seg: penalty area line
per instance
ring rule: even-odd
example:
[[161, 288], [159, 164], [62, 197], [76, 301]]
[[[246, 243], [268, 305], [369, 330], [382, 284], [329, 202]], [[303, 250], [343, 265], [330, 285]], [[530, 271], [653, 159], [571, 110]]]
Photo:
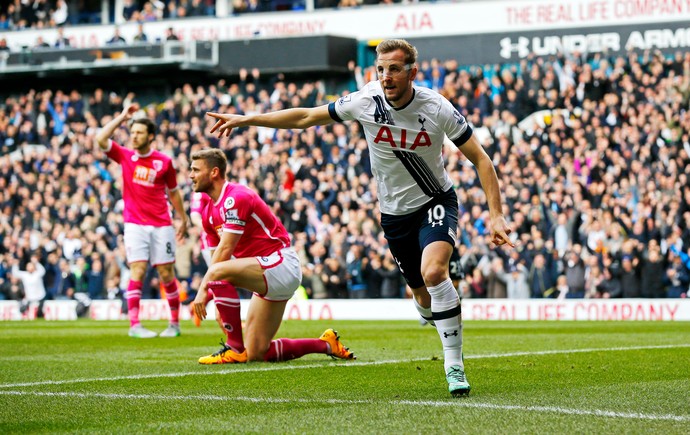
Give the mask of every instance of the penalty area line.
[[[399, 360], [363, 361], [344, 363], [314, 363], [302, 365], [284, 365], [280, 364], [267, 367], [263, 367], [240, 365], [232, 365], [233, 369], [225, 369], [210, 371], [193, 371], [170, 373], [159, 373], [93, 378], [82, 378], [63, 380], [51, 380], [31, 382], [0, 384], [0, 388], [12, 388], [31, 387], [45, 385], [62, 385], [93, 382], [111, 382], [123, 380], [134, 380], [164, 378], [173, 378], [183, 376], [202, 376], [240, 374], [250, 372], [264, 372], [282, 370], [292, 370], [337, 367], [353, 367], [372, 366], [413, 362], [428, 361], [432, 357], [404, 359]], [[580, 353], [625, 351], [682, 348], [690, 347], [690, 344], [674, 344], [672, 345], [660, 345], [574, 349], [535, 351], [515, 352], [495, 354], [466, 355], [464, 359], [475, 359], [498, 358]]]
[[[293, 403], [308, 404], [314, 404], [325, 403], [333, 405], [380, 405], [382, 400], [360, 400], [327, 399], [323, 400], [266, 398], [207, 395], [166, 395], [132, 394], [85, 393], [71, 392], [38, 392], [16, 391], [0, 391], [0, 396], [29, 396], [71, 398], [90, 399], [97, 398], [113, 400], [138, 400], [166, 402], [173, 401], [223, 401], [276, 404], [289, 404]], [[589, 416], [613, 418], [659, 421], [690, 422], [690, 416], [666, 414], [650, 414], [630, 412], [619, 412], [596, 409], [592, 410], [567, 408], [551, 406], [529, 406], [474, 402], [469, 398], [446, 401], [419, 401], [401, 400], [385, 401], [390, 405], [398, 406], [423, 407], [471, 408], [480, 409], [549, 413], [579, 416]]]

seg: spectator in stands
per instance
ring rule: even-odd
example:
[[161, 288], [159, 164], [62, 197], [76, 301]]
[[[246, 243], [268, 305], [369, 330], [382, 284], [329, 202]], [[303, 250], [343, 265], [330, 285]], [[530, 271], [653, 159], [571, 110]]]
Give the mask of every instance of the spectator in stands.
[[5, 278], [0, 283], [0, 292], [5, 300], [17, 301], [21, 303], [22, 311], [26, 309], [26, 295], [23, 283], [19, 276], [8, 272]]
[[526, 299], [530, 298], [530, 289], [528, 281], [528, 274], [529, 272], [522, 263], [517, 263], [510, 266], [509, 273], [505, 276], [506, 283], [507, 297], [510, 299]]
[[555, 286], [555, 277], [551, 269], [547, 265], [544, 253], [539, 252], [535, 255], [529, 271], [528, 280], [531, 291], [530, 293], [532, 298], [545, 298], [556, 297]]
[[165, 8], [163, 12], [163, 18], [166, 19], [172, 19], [179, 18], [177, 12], [177, 4], [175, 0], [171, 0], [169, 1], [168, 1]]
[[54, 26], [61, 26], [67, 23], [68, 17], [68, 8], [67, 3], [63, 0], [57, 0], [55, 4], [55, 9], [51, 11], [51, 20]]
[[124, 45], [127, 43], [126, 42], [125, 38], [121, 36], [119, 27], [115, 25], [113, 32], [113, 36], [105, 43], [108, 45]]
[[50, 18], [50, 4], [48, 0], [35, 0], [31, 6], [32, 12], [35, 17], [36, 21], [33, 27], [41, 27], [47, 24]]
[[647, 253], [643, 255], [641, 263], [641, 297], [652, 298], [660, 298], [666, 296], [665, 286], [665, 282], [667, 278], [665, 261], [661, 254], [660, 246], [653, 239], [648, 248]]
[[10, 53], [9, 47], [7, 46], [7, 42], [5, 38], [0, 38], [0, 67], [5, 67]]
[[557, 299], [561, 300], [566, 299], [569, 289], [567, 282], [567, 275], [559, 275], [556, 279]]
[[46, 292], [46, 298], [51, 300], [57, 298], [60, 282], [60, 278], [59, 257], [57, 251], [48, 253], [45, 266], [45, 273], [43, 279]]
[[586, 289], [585, 264], [580, 254], [581, 249], [581, 245], [575, 245], [565, 254], [563, 262], [563, 266], [567, 280], [568, 287], [567, 298], [584, 298]]
[[603, 286], [602, 285], [604, 278], [601, 266], [599, 265], [597, 257], [592, 256], [587, 259], [590, 264], [586, 267], [585, 274], [585, 283], [584, 298], [596, 298], [598, 294]]
[[205, 11], [205, 7], [202, 0], [190, 0], [187, 6], [186, 13], [186, 17], [198, 17], [206, 15]]
[[246, 6], [243, 10], [242, 12], [254, 13], [257, 12], [262, 12], [265, 10], [263, 5], [261, 1], [259, 0], [246, 0]]
[[138, 19], [145, 22], [149, 22], [156, 21], [162, 17], [162, 13], [159, 13], [159, 10], [154, 8], [153, 2], [147, 0], [144, 4], [139, 16]]
[[113, 30], [113, 36], [109, 39], [106, 42], [107, 45], [123, 45], [127, 44], [127, 42], [124, 37], [120, 34], [120, 29], [117, 25]]
[[620, 275], [617, 264], [603, 267], [602, 272], [602, 278], [600, 283], [596, 288], [594, 295], [595, 298], [600, 298], [607, 299], [620, 297], [622, 293], [621, 284], [619, 277]]
[[71, 270], [70, 263], [62, 257], [59, 262], [60, 276], [58, 280], [59, 282], [56, 294], [56, 299], [72, 299], [76, 290], [76, 278]]
[[476, 298], [486, 298], [487, 296], [486, 280], [483, 274], [481, 269], [477, 267], [472, 270], [470, 275], [466, 277], [466, 281], [468, 285], [468, 290], [469, 294], [463, 294], [463, 297]]
[[175, 41], [179, 40], [179, 39], [175, 32], [173, 27], [168, 27], [166, 30], [165, 40], [168, 41]]
[[75, 260], [70, 269], [74, 278], [74, 294], [71, 296], [76, 297], [77, 294], [85, 295], [83, 296], [88, 297], [88, 279], [87, 274], [89, 266], [84, 256], [78, 256]]
[[62, 49], [68, 48], [71, 45], [69, 39], [64, 34], [64, 27], [61, 26], [57, 28], [57, 34], [56, 41], [54, 45], [55, 48]]
[[672, 263], [667, 272], [668, 283], [669, 283], [667, 291], [667, 297], [672, 298], [687, 297], [688, 290], [690, 285], [690, 274], [686, 265], [683, 261], [681, 256], [676, 254], [672, 254]]
[[[11, 20], [6, 13], [2, 12], [0, 12], [0, 30], [7, 30], [11, 29], [13, 24]], [[14, 5], [9, 5], [12, 6]]]
[[36, 49], [46, 49], [50, 48], [50, 44], [49, 44], [44, 40], [42, 36], [39, 35], [37, 38], [33, 48]]
[[636, 264], [638, 260], [629, 255], [623, 255], [621, 262], [620, 283], [622, 291], [622, 296], [626, 298], [635, 298], [640, 297], [640, 276], [637, 269]]
[[124, 20], [126, 21], [130, 21], [138, 10], [138, 6], [135, 1], [136, 0], [123, 0], [123, 8], [122, 12]]
[[90, 107], [90, 112], [96, 120], [100, 121], [104, 116], [113, 114], [113, 109], [105, 97], [104, 92], [102, 88], [96, 88], [92, 96], [89, 98], [88, 103]]
[[507, 285], [505, 267], [501, 258], [497, 257], [490, 260], [486, 257], [487, 259], [481, 267], [483, 268], [483, 276], [485, 277], [486, 285], [487, 298], [507, 298]]
[[8, 20], [14, 29], [21, 29], [26, 27], [26, 21], [22, 17], [22, 6], [20, 2], [15, 2], [10, 3], [7, 7], [7, 12]]
[[381, 267], [376, 270], [376, 273], [381, 277], [380, 294], [381, 298], [402, 298], [405, 286], [404, 281], [399, 269], [390, 253], [387, 252], [382, 256]]
[[364, 276], [364, 270], [368, 262], [368, 258], [364, 254], [364, 246], [357, 244], [351, 244], [346, 259], [348, 299], [361, 299], [367, 297], [367, 287]]
[[148, 42], [148, 38], [145, 32], [144, 33], [143, 23], [139, 23], [137, 27], [137, 34], [133, 37], [133, 41], [136, 43], [144, 43]]
[[26, 302], [30, 304], [34, 303], [38, 305], [37, 314], [38, 318], [42, 316], [42, 307], [47, 295], [43, 281], [43, 277], [45, 273], [45, 267], [39, 262], [37, 257], [32, 256], [27, 263], [25, 271], [19, 268], [19, 259], [14, 259], [12, 266], [12, 275], [20, 279], [22, 283]]
[[325, 284], [325, 289], [327, 298], [347, 298], [347, 271], [337, 258], [326, 258], [324, 267], [321, 273], [321, 279]]
[[383, 278], [379, 271], [381, 270], [382, 266], [381, 256], [372, 249], [368, 254], [368, 260], [365, 265], [363, 272], [363, 276], [367, 287], [367, 298], [381, 298], [381, 290], [383, 282]]
[[105, 276], [105, 272], [103, 269], [103, 262], [97, 254], [93, 259], [89, 268], [86, 273], [87, 289], [87, 294], [91, 300], [98, 299], [105, 299], [106, 295]]

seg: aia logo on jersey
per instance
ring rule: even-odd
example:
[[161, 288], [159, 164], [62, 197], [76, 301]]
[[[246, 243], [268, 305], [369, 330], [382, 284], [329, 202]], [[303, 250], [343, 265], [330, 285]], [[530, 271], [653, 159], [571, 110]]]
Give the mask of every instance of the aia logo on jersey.
[[224, 202], [224, 208], [229, 209], [233, 208], [235, 204], [235, 201], [233, 197], [227, 197]]
[[154, 169], [159, 172], [162, 171], [163, 167], [163, 161], [159, 160], [153, 160], [152, 164], [153, 164]]
[[374, 143], [388, 143], [392, 148], [396, 148], [414, 150], [418, 147], [427, 147], [433, 145], [429, 134], [425, 131], [419, 131], [410, 145], [408, 142], [408, 131], [404, 129], [400, 129], [400, 137], [396, 138], [390, 128], [386, 126], [382, 126], [379, 130], [374, 140]]

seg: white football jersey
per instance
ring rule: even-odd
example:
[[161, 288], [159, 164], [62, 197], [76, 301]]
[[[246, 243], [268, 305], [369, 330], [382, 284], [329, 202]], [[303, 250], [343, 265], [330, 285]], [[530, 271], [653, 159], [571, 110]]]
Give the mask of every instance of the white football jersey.
[[372, 81], [358, 91], [343, 97], [328, 106], [330, 115], [335, 121], [356, 120], [363, 126], [370, 153], [372, 171], [376, 180], [381, 212], [393, 215], [404, 215], [418, 210], [432, 198], [450, 189], [452, 182], [444, 167], [442, 155], [444, 136], [448, 136], [457, 145], [461, 145], [471, 138], [472, 130], [463, 117], [446, 98], [431, 89], [415, 86], [412, 99], [406, 106], [396, 109], [388, 104], [379, 81]]

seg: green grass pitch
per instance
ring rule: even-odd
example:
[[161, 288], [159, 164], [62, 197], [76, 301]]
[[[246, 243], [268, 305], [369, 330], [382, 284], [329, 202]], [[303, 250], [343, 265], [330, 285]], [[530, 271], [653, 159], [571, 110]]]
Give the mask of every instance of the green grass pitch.
[[[0, 322], [0, 434], [22, 433], [211, 433], [312, 434], [335, 433], [369, 434], [552, 433], [631, 433], [688, 434], [690, 430], [690, 323], [680, 322], [465, 322], [465, 363], [472, 390], [470, 397], [452, 399], [446, 389], [440, 344], [434, 329], [411, 321], [285, 321], [278, 337], [317, 337], [328, 327], [334, 327], [359, 359], [355, 361], [333, 361], [325, 355], [312, 355], [286, 363], [257, 363], [242, 365], [200, 366], [197, 358], [217, 350], [221, 334], [214, 321], [207, 321], [199, 328], [185, 321], [181, 338], [140, 340], [127, 337], [127, 323], [81, 320], [74, 322]], [[145, 326], [161, 331], [165, 322], [145, 322]]]

